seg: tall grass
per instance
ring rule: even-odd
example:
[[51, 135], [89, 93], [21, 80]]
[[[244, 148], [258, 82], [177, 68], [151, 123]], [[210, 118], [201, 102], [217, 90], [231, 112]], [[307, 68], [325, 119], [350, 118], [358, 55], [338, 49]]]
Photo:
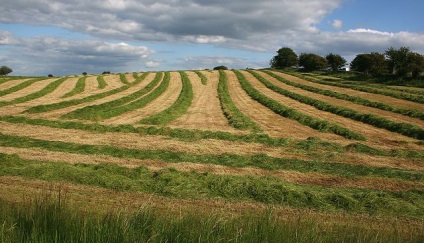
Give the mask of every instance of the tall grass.
[[149, 207], [143, 207], [134, 212], [127, 212], [122, 210], [99, 213], [94, 209], [90, 210], [81, 210], [64, 199], [47, 194], [45, 195], [37, 196], [32, 200], [17, 204], [0, 200], [0, 238], [2, 242], [137, 242], [261, 242], [276, 242], [280, 243], [289, 242], [380, 242], [388, 243], [397, 242], [418, 242], [424, 237], [424, 233], [416, 227], [405, 232], [400, 224], [395, 224], [391, 230], [381, 226], [372, 230], [363, 223], [343, 222], [330, 224], [318, 219], [313, 220], [299, 217], [294, 219], [282, 220], [271, 208], [254, 212], [250, 211], [243, 215], [236, 216], [226, 215], [220, 212], [202, 213], [192, 207], [180, 213], [162, 212]]
[[329, 103], [295, 93], [281, 88], [273, 84], [262, 76], [255, 72], [250, 71], [254, 76], [268, 88], [276, 92], [285, 96], [293, 99], [305, 104], [310, 105], [320, 110], [326, 111], [347, 118], [351, 119], [371, 125], [376, 127], [385, 129], [389, 131], [397, 133], [417, 139], [424, 140], [424, 129], [419, 127], [414, 124], [396, 122], [387, 118], [382, 117], [372, 114], [365, 113], [361, 113], [351, 109], [335, 105]]
[[41, 105], [33, 107], [25, 111], [27, 113], [39, 113], [46, 112], [58, 109], [60, 109], [76, 105], [89, 102], [109, 96], [126, 90], [135, 85], [139, 84], [149, 73], [143, 73], [143, 75], [138, 79], [134, 82], [129, 85], [126, 85], [109, 91], [98, 94], [93, 95], [83, 98], [79, 99], [75, 99], [67, 101], [45, 105]]
[[227, 80], [225, 72], [223, 70], [219, 70], [218, 96], [220, 101], [221, 108], [230, 125], [236, 129], [247, 130], [251, 130], [255, 132], [260, 132], [262, 129], [248, 117], [244, 114], [237, 108], [233, 102], [229, 93], [228, 88]]
[[75, 89], [73, 89], [61, 97], [64, 98], [70, 97], [72, 96], [83, 92], [85, 88], [86, 84], [86, 76], [82, 76], [84, 77], [79, 78], [74, 88]]
[[146, 118], [141, 120], [140, 123], [145, 124], [156, 125], [160, 125], [164, 126], [186, 113], [191, 104], [193, 97], [193, 91], [191, 83], [186, 73], [180, 70], [180, 74], [182, 83], [182, 89], [178, 98], [173, 105], [162, 111], [158, 113]]
[[60, 85], [65, 81], [69, 78], [68, 77], [64, 77], [52, 82], [42, 89], [36, 92], [27, 95], [22, 97], [20, 97], [10, 101], [1, 101], [0, 103], [0, 107], [10, 105], [21, 103], [36, 99], [46, 95], [52, 92]]
[[242, 87], [252, 99], [256, 100], [276, 113], [284, 117], [295, 120], [302, 124], [310, 127], [317, 130], [325, 132], [330, 132], [344, 137], [350, 139], [361, 140], [365, 140], [364, 136], [360, 134], [350, 130], [346, 128], [331, 122], [313, 117], [297, 111], [297, 110], [287, 107], [276, 101], [262, 94], [257, 90], [252, 87], [251, 85], [242, 74], [240, 71], [234, 70], [237, 76]]
[[416, 110], [412, 110], [395, 107], [389, 105], [384, 103], [371, 101], [370, 100], [333, 91], [316, 88], [312, 86], [302, 84], [290, 81], [269, 71], [264, 71], [264, 72], [282, 82], [288, 85], [303, 89], [309, 91], [320, 94], [336, 98], [353, 102], [362, 105], [380, 109], [397, 113], [411, 117], [418, 118], [424, 121], [424, 113]]

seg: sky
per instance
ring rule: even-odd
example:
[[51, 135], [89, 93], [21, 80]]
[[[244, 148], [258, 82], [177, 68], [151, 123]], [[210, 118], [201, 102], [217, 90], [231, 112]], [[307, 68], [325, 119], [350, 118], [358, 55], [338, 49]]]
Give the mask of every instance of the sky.
[[45, 0], [0, 0], [0, 66], [4, 65], [13, 69], [12, 75], [75, 75], [84, 72], [97, 74], [104, 71], [119, 72], [208, 69], [221, 65], [236, 69], [269, 67], [269, 61], [280, 47], [290, 47], [299, 55], [303, 53], [313, 53], [324, 56], [329, 53], [341, 54], [349, 63], [359, 53], [383, 52], [389, 48], [409, 47], [412, 51], [424, 54], [424, 1], [420, 0], [220, 0], [62, 0], [55, 1]]

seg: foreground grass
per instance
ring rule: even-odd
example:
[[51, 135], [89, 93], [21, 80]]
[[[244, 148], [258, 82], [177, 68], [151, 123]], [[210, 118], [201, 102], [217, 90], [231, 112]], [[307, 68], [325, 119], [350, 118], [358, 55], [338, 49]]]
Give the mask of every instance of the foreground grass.
[[276, 178], [270, 177], [227, 175], [220, 175], [208, 173], [190, 172], [181, 172], [174, 169], [164, 169], [157, 171], [151, 171], [143, 166], [132, 168], [122, 167], [118, 165], [109, 163], [105, 164], [74, 164], [51, 162], [36, 162], [22, 159], [15, 155], [8, 155], [0, 154], [1, 164], [0, 176], [17, 176], [27, 178], [44, 180], [54, 182], [68, 182], [91, 186], [96, 186], [119, 191], [142, 192], [151, 193], [168, 197], [194, 199], [201, 199], [222, 198], [232, 200], [254, 201], [269, 204], [275, 204], [303, 208], [311, 208], [323, 211], [341, 211], [353, 213], [361, 213], [422, 219], [424, 218], [424, 200], [423, 191], [414, 190], [397, 192], [383, 191], [368, 189], [338, 188], [295, 184], [282, 181]]
[[185, 242], [291, 242], [382, 242], [386, 243], [395, 242], [419, 242], [424, 235], [423, 231], [415, 227], [405, 231], [401, 225], [394, 223], [391, 228], [382, 227], [371, 229], [363, 223], [342, 222], [330, 225], [318, 219], [313, 220], [299, 217], [295, 219], [282, 220], [271, 208], [254, 212], [248, 212], [244, 215], [231, 216], [218, 212], [203, 213], [191, 208], [179, 213], [162, 212], [149, 207], [143, 207], [134, 212], [127, 212], [122, 210], [100, 213], [95, 210], [82, 210], [69, 202], [62, 196], [55, 197], [50, 194], [45, 194], [20, 204], [0, 200], [0, 239], [4, 242]]

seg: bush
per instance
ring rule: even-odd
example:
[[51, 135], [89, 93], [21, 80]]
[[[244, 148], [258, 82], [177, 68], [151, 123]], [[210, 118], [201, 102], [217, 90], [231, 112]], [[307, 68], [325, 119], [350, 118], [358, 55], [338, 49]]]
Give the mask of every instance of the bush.
[[222, 66], [217, 66], [212, 69], [214, 70], [227, 70], [229, 69], [225, 66], [221, 65]]

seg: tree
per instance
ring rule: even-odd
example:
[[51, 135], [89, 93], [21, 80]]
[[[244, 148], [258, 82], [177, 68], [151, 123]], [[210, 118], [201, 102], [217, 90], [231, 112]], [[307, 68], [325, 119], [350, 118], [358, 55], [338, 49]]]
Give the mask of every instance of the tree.
[[6, 75], [14, 71], [10, 68], [6, 66], [1, 66], [0, 69], [0, 75]]
[[376, 52], [373, 52], [369, 54], [358, 54], [355, 58], [351, 63], [350, 66], [352, 70], [365, 73], [367, 75], [371, 75], [375, 76], [380, 75], [384, 73], [386, 68], [386, 61], [384, 55]]
[[326, 59], [329, 66], [332, 70], [334, 72], [338, 70], [343, 67], [346, 63], [346, 61], [344, 58], [337, 54], [330, 53], [324, 58]]
[[270, 61], [270, 64], [271, 68], [275, 68], [280, 69], [288, 67], [295, 66], [298, 64], [298, 57], [294, 51], [290, 48], [286, 47], [282, 48], [281, 48], [277, 51], [278, 55], [274, 56]]
[[227, 70], [229, 69], [225, 66], [221, 65], [222, 66], [217, 66], [212, 69], [214, 70]]
[[83, 72], [82, 75], [86, 76], [87, 74], [87, 72]]
[[322, 69], [327, 67], [327, 60], [324, 58], [318, 55], [311, 53], [302, 53], [299, 57], [299, 65], [304, 67], [306, 71], [310, 71]]
[[418, 77], [420, 74], [424, 72], [424, 56], [420, 54], [412, 52], [408, 54], [407, 59], [408, 64], [407, 68], [411, 73], [414, 78]]
[[389, 72], [390, 72], [398, 76], [406, 76], [409, 71], [408, 68], [408, 54], [411, 53], [410, 49], [407, 47], [402, 47], [397, 50], [392, 47], [385, 52], [385, 54], [388, 60], [388, 64]]

